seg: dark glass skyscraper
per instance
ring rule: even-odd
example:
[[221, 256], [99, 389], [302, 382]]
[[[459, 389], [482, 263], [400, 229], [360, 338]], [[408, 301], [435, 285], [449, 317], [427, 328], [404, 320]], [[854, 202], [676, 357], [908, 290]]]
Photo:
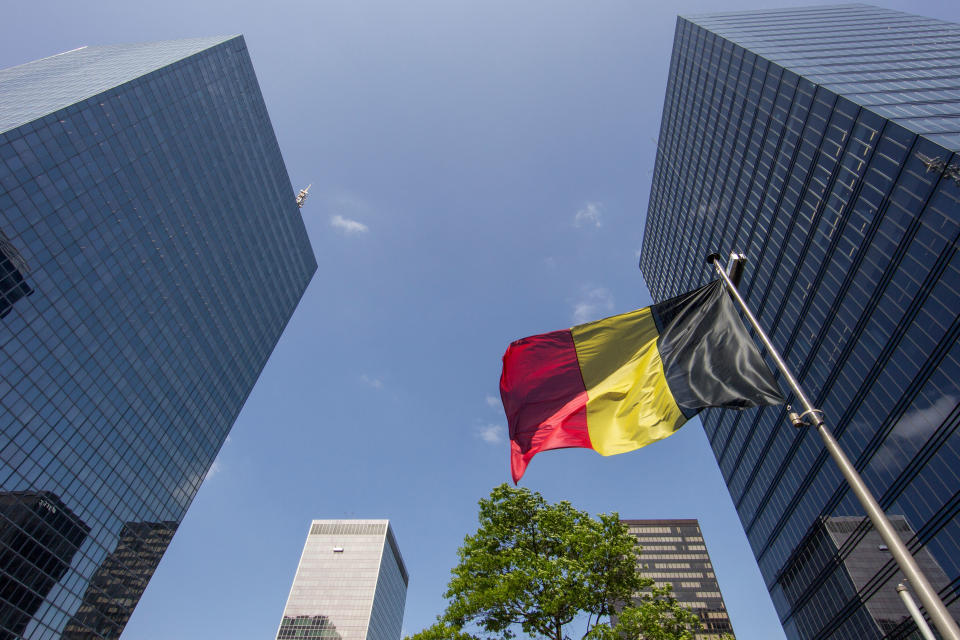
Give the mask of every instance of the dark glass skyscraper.
[[132, 612], [131, 602], [138, 602], [178, 527], [176, 522], [134, 522], [123, 525], [115, 551], [103, 560], [88, 584], [81, 605], [62, 633], [61, 640], [96, 640], [101, 637], [111, 637], [117, 629], [123, 629]]
[[[799, 551], [785, 569], [781, 581], [784, 591], [788, 595], [806, 590], [811, 561], [816, 566], [825, 557], [842, 557], [842, 561], [831, 574], [832, 589], [851, 597], [868, 586], [872, 580], [886, 580], [880, 588], [872, 587], [876, 594], [852, 615], [862, 618], [857, 624], [864, 627], [879, 626], [881, 632], [895, 638], [910, 637], [915, 627], [897, 591], [897, 586], [904, 578], [899, 572], [887, 572], [878, 576], [877, 569], [889, 562], [890, 552], [877, 530], [869, 530], [863, 534], [864, 517], [822, 517], [799, 546]], [[950, 580], [925, 547], [915, 553], [916, 562], [935, 590], [942, 591], [948, 588]], [[915, 534], [903, 516], [894, 514], [888, 519], [903, 541], [909, 541]], [[954, 601], [948, 610], [956, 618], [960, 617], [960, 602]]]
[[679, 604], [689, 609], [698, 616], [704, 628], [696, 634], [697, 640], [717, 640], [723, 634], [732, 634], [733, 630], [700, 526], [696, 519], [659, 519], [655, 520], [621, 520], [642, 547], [640, 570], [643, 575], [654, 580], [657, 587], [670, 583]]
[[242, 36], [79, 49], [0, 72], [0, 369], [0, 637], [59, 638], [69, 626], [70, 637], [117, 638], [314, 272], [316, 264]]
[[[655, 300], [675, 295], [715, 278], [703, 261], [710, 251], [741, 251], [749, 260], [741, 289], [747, 299], [885, 509], [908, 526], [911, 550], [928, 554], [949, 579], [937, 585], [948, 604], [960, 596], [960, 343], [960, 235], [960, 68], [960, 25], [863, 5], [848, 5], [690, 17], [678, 20], [640, 266]], [[843, 577], [858, 545], [870, 535], [870, 526], [860, 520], [841, 546], [817, 544], [825, 519], [864, 515], [814, 432], [790, 427], [782, 407], [742, 412], [713, 410], [702, 414], [705, 430], [789, 638], [880, 638], [909, 632], [910, 622], [892, 631], [873, 616], [871, 603], [886, 598], [896, 568], [891, 557], [876, 556], [871, 578], [855, 583]]]
[[46, 596], [67, 571], [78, 549], [85, 539], [90, 530], [51, 492], [4, 492], [0, 497], [0, 564], [3, 569], [0, 579], [0, 638], [12, 640], [21, 637], [34, 614], [43, 602]]

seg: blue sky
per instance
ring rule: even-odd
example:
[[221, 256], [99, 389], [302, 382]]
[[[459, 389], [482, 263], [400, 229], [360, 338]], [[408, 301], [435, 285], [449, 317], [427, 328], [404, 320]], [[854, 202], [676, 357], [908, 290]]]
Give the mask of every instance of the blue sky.
[[[294, 188], [314, 184], [303, 214], [320, 267], [124, 633], [127, 640], [274, 638], [311, 518], [390, 518], [411, 576], [403, 630], [410, 634], [433, 622], [460, 542], [476, 525], [476, 503], [495, 485], [509, 480], [508, 449], [497, 387], [502, 351], [514, 339], [629, 310], [652, 302], [637, 267], [676, 15], [812, 3], [749, 0], [660, 2], [450, 1], [393, 3], [356, 1], [246, 3], [169, 0], [165, 2], [7, 2], [0, 31], [0, 68], [82, 46], [244, 33]], [[556, 451], [535, 458], [522, 484], [595, 513], [617, 511], [625, 518], [699, 518], [735, 629], [740, 640], [784, 637], [703, 431], [695, 420], [666, 442], [609, 459], [586, 450]], [[954, 0], [883, 0], [874, 4], [957, 21], [960, 9]]]

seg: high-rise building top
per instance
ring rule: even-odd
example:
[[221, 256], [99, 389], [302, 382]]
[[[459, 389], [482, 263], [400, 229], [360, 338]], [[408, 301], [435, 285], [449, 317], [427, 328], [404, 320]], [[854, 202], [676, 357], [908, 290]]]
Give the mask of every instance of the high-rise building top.
[[0, 106], [0, 132], [4, 132], [90, 98], [214, 46], [236, 38], [232, 36], [199, 38], [147, 43], [100, 46], [86, 46], [38, 60], [0, 70], [0, 92], [5, 96]]
[[[77, 637], [116, 638], [210, 466], [317, 266], [243, 38], [233, 37], [79, 49], [0, 72], [0, 402], [0, 491], [27, 506], [27, 495], [54, 495], [88, 532], [71, 555], [62, 554], [63, 573], [45, 573], [50, 584], [13, 577], [33, 591], [36, 607], [0, 594], [0, 632], [26, 639], [61, 637], [67, 624]], [[0, 530], [15, 528], [28, 536], [5, 505], [0, 511]], [[2, 537], [0, 554], [17, 554], [31, 561]], [[0, 581], [12, 577], [11, 564], [0, 565]]]
[[[877, 531], [872, 529], [867, 518], [857, 516], [821, 517], [798, 548], [798, 551], [784, 569], [781, 583], [788, 596], [798, 601], [809, 596], [808, 577], [824, 571], [838, 557], [843, 556], [842, 567], [833, 573], [833, 589], [845, 599], [855, 598], [861, 590], [870, 589], [876, 592], [854, 615], [861, 618], [860, 625], [865, 627], [878, 626], [883, 634], [893, 638], [907, 638], [916, 628], [897, 591], [897, 585], [905, 579], [899, 570], [878, 575], [877, 568], [890, 564], [890, 551]], [[933, 587], [937, 591], [945, 590], [949, 585], [949, 580], [943, 570], [926, 549], [921, 549], [914, 554], [916, 562]], [[916, 535], [903, 516], [895, 515], [889, 518], [893, 527], [906, 543]], [[947, 609], [956, 619], [960, 619], [960, 601], [955, 601]], [[872, 587], [871, 581], [884, 580], [880, 588]]]
[[[928, 553], [949, 579], [941, 594], [948, 603], [960, 596], [960, 530], [958, 416], [960, 412], [960, 185], [957, 180], [956, 133], [960, 128], [960, 73], [942, 73], [957, 66], [955, 58], [933, 55], [958, 41], [957, 25], [860, 5], [702, 16], [678, 20], [641, 256], [641, 271], [655, 299], [669, 298], [714, 278], [703, 259], [710, 252], [743, 252], [749, 259], [740, 290], [858, 468], [886, 513], [903, 518], [912, 532], [911, 549]], [[703, 426], [789, 638], [881, 638], [887, 633], [870, 608], [896, 567], [889, 558], [852, 594], [837, 586], [846, 583], [844, 564], [870, 527], [859, 528], [845, 544], [814, 563], [818, 570], [787, 573], [818, 538], [810, 534], [827, 518], [864, 516], [814, 431], [790, 428], [783, 407], [741, 412], [712, 410], [702, 413]], [[872, 66], [861, 74], [846, 66], [832, 83], [830, 72], [844, 61]], [[874, 98], [887, 100], [889, 108], [918, 109], [914, 115], [884, 111]], [[804, 45], [801, 40], [814, 32], [833, 34]], [[872, 83], [883, 77], [866, 92], [856, 82]], [[888, 45], [877, 38], [886, 29]]]
[[388, 520], [314, 520], [311, 525], [277, 634], [277, 640], [319, 638], [334, 640], [399, 640], [409, 577]]
[[732, 634], [733, 630], [698, 521], [694, 519], [649, 519], [645, 520], [621, 520], [643, 548], [640, 559], [640, 570], [643, 575], [654, 580], [656, 586], [671, 585], [677, 602], [699, 616], [703, 629], [695, 635], [697, 640], [715, 640], [725, 633]]
[[816, 6], [777, 10], [695, 16], [688, 18], [691, 22], [762, 57], [904, 126], [912, 131], [923, 134], [949, 149], [960, 150], [960, 103], [957, 77], [960, 72], [960, 62], [954, 54], [960, 44], [960, 25], [944, 21], [861, 4]]

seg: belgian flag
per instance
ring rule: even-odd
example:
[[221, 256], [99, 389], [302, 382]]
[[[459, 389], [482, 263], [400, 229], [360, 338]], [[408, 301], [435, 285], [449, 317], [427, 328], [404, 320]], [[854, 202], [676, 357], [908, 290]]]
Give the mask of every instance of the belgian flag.
[[572, 447], [590, 448], [605, 456], [627, 452], [667, 437], [704, 407], [744, 408], [780, 404], [785, 401], [773, 377], [739, 317], [721, 281], [717, 280], [699, 289], [643, 309], [562, 330], [513, 341], [504, 355], [500, 389], [511, 438], [511, 469], [514, 482], [518, 482], [532, 457], [540, 451]]

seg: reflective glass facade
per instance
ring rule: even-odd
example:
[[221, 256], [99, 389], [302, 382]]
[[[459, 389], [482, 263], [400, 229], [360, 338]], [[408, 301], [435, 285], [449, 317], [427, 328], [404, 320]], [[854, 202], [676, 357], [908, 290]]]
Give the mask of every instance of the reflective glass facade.
[[117, 639], [315, 270], [315, 261], [242, 36], [79, 49], [0, 72], [0, 293], [0, 638], [68, 638]]
[[657, 587], [670, 583], [678, 603], [694, 612], [700, 619], [703, 629], [696, 634], [696, 640], [716, 640], [724, 633], [732, 634], [733, 630], [698, 521], [694, 519], [661, 520], [621, 520], [642, 547], [640, 570], [643, 575], [654, 580]]
[[[861, 5], [849, 5], [689, 17], [678, 20], [640, 266], [656, 301], [671, 297], [714, 278], [703, 259], [712, 251], [746, 253], [749, 263], [740, 289], [832, 428], [884, 509], [907, 524], [911, 550], [928, 554], [948, 578], [940, 593], [949, 604], [960, 596], [960, 349], [960, 255], [957, 250], [960, 226], [960, 63], [954, 53], [960, 45], [959, 25]], [[790, 428], [782, 406], [742, 412], [713, 410], [702, 414], [703, 425], [789, 638], [903, 638], [913, 628], [904, 609], [894, 629], [871, 616], [871, 602], [888, 597], [888, 577], [897, 573], [892, 558], [876, 556], [872, 580], [850, 582], [845, 565], [871, 528], [862, 522], [841, 547], [816, 542], [823, 519], [864, 515], [814, 432]]]
[[277, 640], [321, 638], [335, 640], [400, 640], [407, 586], [409, 578], [392, 530], [387, 520], [313, 520], [277, 634]]
[[96, 640], [102, 637], [110, 637], [114, 628], [123, 628], [133, 611], [129, 603], [138, 601], [159, 563], [177, 528], [177, 522], [166, 522], [140, 522], [126, 523], [122, 530], [115, 550], [102, 562], [87, 586], [81, 605], [66, 626], [62, 635], [62, 640]]
[[[807, 588], [806, 579], [812, 569], [821, 570], [822, 557], [843, 557], [842, 564], [831, 573], [832, 589], [851, 596], [868, 587], [872, 580], [886, 580], [867, 602], [852, 615], [862, 618], [857, 624], [864, 626], [878, 625], [881, 632], [894, 637], [921, 637], [916, 633], [911, 634], [913, 626], [904, 625], [904, 605], [896, 588], [904, 577], [898, 572], [887, 572], [878, 576], [877, 569], [890, 561], [890, 551], [877, 531], [867, 528], [865, 518], [857, 516], [849, 517], [821, 517], [799, 547], [800, 551], [786, 568], [780, 581], [787, 596], [800, 593]], [[926, 548], [921, 548], [914, 555], [918, 565], [933, 587], [939, 591], [947, 589], [950, 581], [940, 566]], [[903, 541], [907, 542], [916, 535], [903, 516], [893, 515], [889, 520]], [[960, 602], [954, 601], [948, 609], [955, 618], [960, 618]]]

